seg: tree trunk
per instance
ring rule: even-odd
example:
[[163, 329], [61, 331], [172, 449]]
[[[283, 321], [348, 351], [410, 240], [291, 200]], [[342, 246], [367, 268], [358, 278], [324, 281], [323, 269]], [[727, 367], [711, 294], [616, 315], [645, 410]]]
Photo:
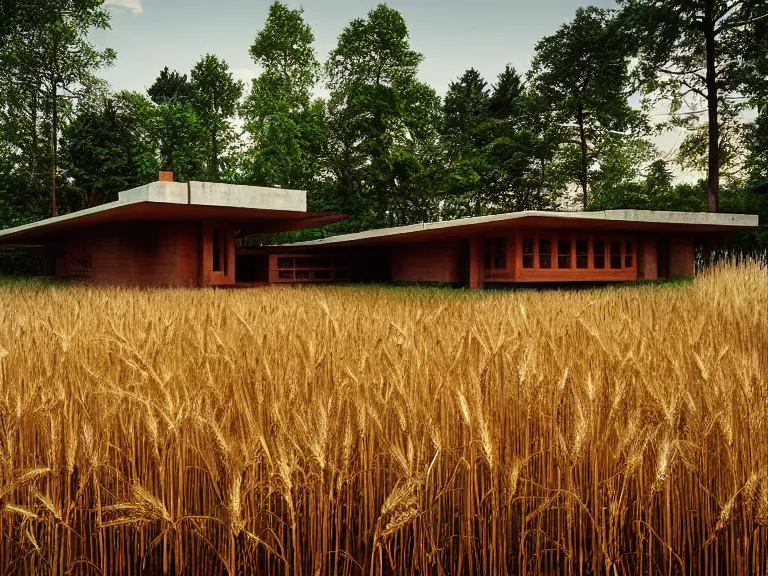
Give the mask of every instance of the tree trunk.
[[57, 86], [55, 80], [52, 83], [52, 98], [50, 147], [51, 151], [51, 176], [50, 199], [51, 213], [52, 217], [57, 216], [56, 185], [57, 170], [58, 134], [58, 106], [56, 90]]
[[577, 120], [579, 131], [581, 154], [581, 171], [579, 178], [583, 195], [583, 207], [585, 211], [588, 205], [587, 172], [588, 167], [587, 156], [587, 145], [584, 124], [584, 116], [583, 109], [580, 105], [577, 112]]
[[708, 176], [707, 195], [709, 212], [718, 212], [719, 196], [719, 140], [718, 97], [714, 23], [708, 9], [705, 19], [706, 74], [706, 81], [708, 116]]
[[219, 155], [217, 135], [215, 127], [212, 133], [212, 154], [211, 161], [212, 182], [218, 182], [219, 180], [218, 155]]

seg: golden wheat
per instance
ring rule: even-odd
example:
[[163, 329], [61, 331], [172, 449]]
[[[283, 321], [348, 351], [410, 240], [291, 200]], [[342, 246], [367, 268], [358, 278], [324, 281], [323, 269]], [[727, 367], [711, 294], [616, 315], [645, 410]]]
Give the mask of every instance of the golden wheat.
[[237, 291], [134, 290], [29, 285], [0, 288], [0, 568], [4, 574], [191, 574], [367, 575], [623, 574], [768, 575], [768, 271], [754, 263], [740, 266], [724, 264], [684, 286], [607, 288], [603, 290], [488, 292], [339, 287]]

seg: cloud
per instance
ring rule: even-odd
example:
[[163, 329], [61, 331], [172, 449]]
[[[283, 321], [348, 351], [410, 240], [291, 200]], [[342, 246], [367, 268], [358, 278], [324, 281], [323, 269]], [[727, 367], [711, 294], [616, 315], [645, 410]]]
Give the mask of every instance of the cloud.
[[139, 14], [143, 13], [143, 8], [141, 0], [106, 0], [104, 5], [107, 6], [123, 9], [132, 11], [135, 14]]

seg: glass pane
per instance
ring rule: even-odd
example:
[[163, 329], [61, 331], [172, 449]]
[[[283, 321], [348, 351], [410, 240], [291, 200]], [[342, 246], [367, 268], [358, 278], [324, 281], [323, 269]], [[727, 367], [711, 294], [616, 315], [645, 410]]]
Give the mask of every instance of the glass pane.
[[601, 240], [594, 240], [593, 243], [593, 262], [594, 268], [599, 269], [605, 269], [605, 242]]
[[328, 280], [332, 279], [332, 272], [329, 270], [316, 270], [314, 273], [314, 279], [317, 280]]
[[213, 254], [212, 271], [221, 271], [221, 252], [220, 235], [218, 231], [214, 230], [212, 234], [212, 250]]
[[621, 242], [612, 241], [610, 244], [610, 265], [611, 269], [621, 269], [622, 265], [621, 250]]
[[546, 269], [551, 269], [552, 265], [552, 243], [550, 239], [539, 239], [539, 268]]
[[522, 242], [523, 262], [523, 268], [530, 269], [534, 268], [534, 243], [533, 239], [529, 238], [525, 238]]
[[293, 268], [293, 258], [287, 258], [283, 257], [277, 259], [277, 267], [280, 268]]
[[571, 256], [570, 252], [571, 248], [571, 240], [558, 240], [557, 244], [558, 248], [558, 268], [567, 269], [571, 267]]
[[576, 267], [582, 269], [588, 268], [588, 242], [585, 240], [576, 240]]
[[292, 280], [294, 276], [292, 271], [279, 271], [278, 275], [279, 279], [290, 279]]
[[493, 258], [493, 243], [491, 239], [486, 239], [484, 246], [484, 267], [489, 270], [492, 266]]
[[296, 272], [296, 276], [295, 276], [297, 280], [309, 280], [310, 276], [310, 272], [307, 270], [297, 270]]
[[494, 242], [495, 249], [494, 254], [494, 267], [497, 269], [504, 269], [507, 267], [506, 250], [506, 238], [497, 238]]
[[625, 248], [625, 268], [633, 268], [633, 246], [632, 242], [627, 242]]

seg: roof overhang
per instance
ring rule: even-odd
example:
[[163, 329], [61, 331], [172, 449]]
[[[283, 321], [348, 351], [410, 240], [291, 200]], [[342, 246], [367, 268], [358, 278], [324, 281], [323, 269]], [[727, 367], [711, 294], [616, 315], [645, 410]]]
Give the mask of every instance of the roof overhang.
[[594, 212], [558, 212], [528, 211], [429, 223], [375, 230], [326, 238], [318, 240], [291, 244], [290, 247], [304, 247], [374, 245], [437, 241], [449, 239], [460, 239], [504, 229], [556, 229], [582, 231], [602, 230], [669, 233], [715, 233], [743, 231], [758, 228], [758, 217], [754, 215], [628, 210], [610, 210]]
[[268, 233], [316, 227], [342, 220], [346, 216], [322, 212], [306, 213], [306, 195], [305, 191], [195, 182], [185, 183], [155, 182], [138, 188], [120, 193], [117, 201], [72, 213], [0, 231], [0, 244], [40, 244], [50, 238], [88, 227], [115, 223], [181, 221], [224, 221], [240, 229], [243, 234]]

